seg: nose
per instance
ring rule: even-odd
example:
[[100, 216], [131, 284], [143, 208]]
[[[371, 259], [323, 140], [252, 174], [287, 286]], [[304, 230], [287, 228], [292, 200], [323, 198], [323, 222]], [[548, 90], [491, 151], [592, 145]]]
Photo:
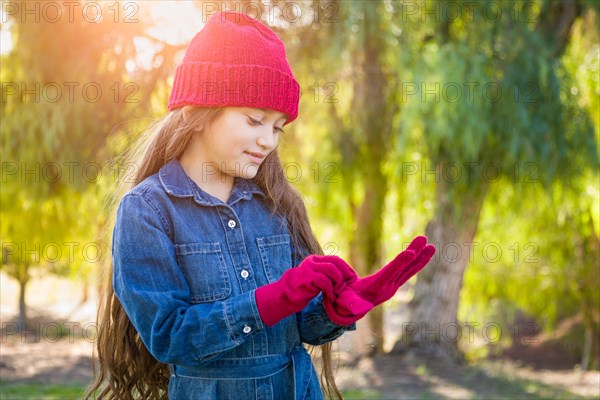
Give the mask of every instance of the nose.
[[270, 151], [276, 147], [278, 143], [278, 139], [279, 137], [278, 133], [274, 133], [273, 128], [266, 124], [264, 128], [260, 130], [260, 134], [257, 139], [257, 144], [266, 149]]

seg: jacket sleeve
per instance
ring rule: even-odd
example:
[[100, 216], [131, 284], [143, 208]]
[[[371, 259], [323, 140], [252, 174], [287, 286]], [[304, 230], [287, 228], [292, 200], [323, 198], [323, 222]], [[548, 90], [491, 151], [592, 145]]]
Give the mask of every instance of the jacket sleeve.
[[[332, 322], [327, 315], [323, 303], [322, 293], [316, 297], [300, 312], [296, 314], [300, 337], [303, 342], [313, 345], [320, 345], [336, 339], [341, 336], [344, 332], [356, 330], [356, 324], [345, 326], [338, 325]], [[299, 265], [305, 257], [309, 255], [308, 249], [300, 248], [292, 244], [292, 258], [293, 266]]]
[[321, 293], [310, 302], [304, 310], [297, 314], [298, 324], [301, 340], [306, 343], [313, 345], [320, 345], [336, 339], [341, 336], [347, 331], [352, 331], [356, 330], [356, 323], [346, 326], [337, 325], [331, 321], [327, 315], [323, 305], [323, 298]]
[[220, 357], [227, 351], [243, 343], [248, 337], [264, 328], [255, 301], [254, 290], [216, 302], [196, 304], [190, 304], [190, 289], [177, 263], [174, 246], [166, 230], [166, 221], [155, 207], [146, 198], [139, 195], [129, 194], [123, 198], [118, 208], [116, 222], [113, 234], [113, 287], [117, 297], [148, 350], [160, 362], [187, 365], [201, 365]]

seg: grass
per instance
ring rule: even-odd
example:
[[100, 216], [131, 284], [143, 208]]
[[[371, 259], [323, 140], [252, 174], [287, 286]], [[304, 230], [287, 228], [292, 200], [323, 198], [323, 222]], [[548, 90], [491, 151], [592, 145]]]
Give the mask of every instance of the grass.
[[376, 391], [366, 390], [346, 390], [342, 392], [344, 400], [376, 400], [383, 399], [380, 393]]
[[82, 385], [55, 385], [33, 384], [24, 384], [1, 382], [0, 385], [0, 398], [3, 400], [20, 400], [24, 399], [47, 400], [60, 400], [81, 399], [86, 389], [86, 387]]

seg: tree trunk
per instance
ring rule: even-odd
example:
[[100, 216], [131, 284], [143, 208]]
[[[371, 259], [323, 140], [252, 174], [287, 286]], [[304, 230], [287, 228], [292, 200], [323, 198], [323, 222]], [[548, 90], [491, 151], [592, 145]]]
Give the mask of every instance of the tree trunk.
[[[385, 195], [387, 191], [387, 181], [379, 171], [374, 171], [376, 168], [368, 168], [374, 176], [369, 177], [367, 172], [366, 182], [371, 182], [365, 194], [365, 198], [359, 209], [355, 236], [358, 241], [359, 253], [362, 259], [359, 263], [360, 270], [365, 271], [360, 275], [365, 276], [370, 274], [381, 268], [381, 251], [380, 247], [382, 232], [382, 220]], [[383, 343], [384, 339], [383, 330], [383, 315], [381, 307], [377, 307], [368, 314], [368, 320], [370, 325], [371, 337], [368, 344], [369, 348], [368, 354], [379, 353], [383, 353]]]
[[21, 331], [25, 330], [27, 321], [26, 304], [25, 295], [26, 297], [26, 287], [29, 281], [30, 277], [28, 271], [29, 264], [25, 263], [18, 266], [17, 280], [19, 284], [19, 312], [17, 322], [17, 329]]
[[536, 29], [551, 46], [553, 57], [558, 59], [561, 56], [565, 49], [575, 21], [578, 16], [581, 15], [583, 9], [582, 5], [579, 1], [567, 0], [555, 0], [545, 2], [540, 10], [540, 14]]
[[[426, 230], [428, 241], [436, 246], [436, 254], [429, 264], [417, 276], [414, 298], [409, 304], [410, 321], [403, 326], [400, 339], [396, 342], [393, 351], [413, 350], [448, 359], [457, 360], [463, 359], [456, 343], [462, 331], [457, 319], [459, 296], [462, 287], [464, 272], [472, 252], [481, 248], [472, 245], [477, 228], [480, 212], [485, 199], [489, 183], [477, 181], [458, 190], [442, 180], [436, 188], [436, 199], [437, 209], [433, 219], [428, 224]], [[452, 199], [451, 192], [461, 193]], [[443, 163], [437, 163], [437, 169], [442, 168]]]
[[[411, 316], [410, 321], [403, 327], [400, 338], [394, 346], [394, 351], [403, 351], [408, 349], [423, 350], [434, 355], [453, 358], [461, 358], [457, 345], [457, 336], [462, 332], [457, 320], [458, 303], [465, 269], [474, 248], [471, 243], [476, 233], [480, 211], [485, 199], [489, 183], [476, 181], [469, 185], [461, 185], [460, 190], [446, 182], [441, 181], [436, 188], [436, 212], [426, 229], [427, 238], [436, 245], [437, 251], [432, 261], [417, 277], [414, 297], [409, 306]], [[543, 1], [536, 29], [544, 40], [549, 44], [554, 58], [558, 59], [564, 51], [574, 22], [582, 11], [582, 2], [567, 0]], [[442, 44], [448, 41], [450, 32], [447, 21], [442, 21], [439, 30]], [[455, 193], [454, 198], [450, 200], [450, 192]]]
[[[357, 24], [356, 42], [349, 44], [354, 62], [352, 68], [353, 82], [351, 103], [348, 121], [344, 118], [339, 117], [332, 103], [332, 117], [336, 122], [336, 129], [345, 131], [336, 144], [343, 159], [340, 165], [348, 183], [344, 190], [347, 195], [354, 225], [350, 240], [350, 249], [349, 262], [356, 269], [360, 276], [366, 276], [381, 268], [381, 244], [384, 204], [388, 188], [388, 179], [381, 169], [390, 149], [391, 123], [394, 114], [398, 109], [398, 105], [390, 101], [395, 88], [396, 79], [386, 72], [385, 59], [387, 44], [381, 31], [383, 10], [383, 2], [349, 2], [341, 6], [352, 12], [363, 16]], [[360, 321], [361, 331], [354, 335], [360, 342], [358, 353], [365, 353], [383, 352], [383, 314], [381, 308], [376, 308], [369, 313], [367, 317]], [[356, 195], [357, 190], [364, 196], [359, 200]], [[361, 330], [366, 323], [370, 325], [368, 330]]]
[[[381, 242], [383, 222], [384, 203], [388, 188], [388, 179], [382, 171], [382, 165], [387, 154], [388, 144], [391, 133], [391, 110], [394, 106], [388, 103], [388, 87], [390, 80], [384, 72], [382, 57], [386, 47], [379, 29], [381, 22], [380, 6], [363, 3], [364, 21], [360, 28], [364, 31], [361, 52], [361, 68], [357, 72], [358, 78], [354, 86], [353, 109], [358, 113], [359, 140], [362, 144], [361, 150], [363, 163], [358, 167], [364, 183], [364, 198], [359, 207], [355, 234], [357, 239], [363, 275], [371, 274], [381, 268]], [[383, 311], [381, 307], [377, 307], [368, 314], [371, 336], [368, 353], [383, 353], [384, 334], [383, 329]]]
[[86, 303], [89, 299], [89, 277], [85, 276], [82, 283], [82, 288], [80, 304], [82, 305]]
[[585, 371], [589, 370], [590, 365], [590, 361], [592, 353], [592, 348], [593, 330], [591, 324], [584, 320], [585, 324], [584, 341], [582, 352], [581, 367], [581, 371]]

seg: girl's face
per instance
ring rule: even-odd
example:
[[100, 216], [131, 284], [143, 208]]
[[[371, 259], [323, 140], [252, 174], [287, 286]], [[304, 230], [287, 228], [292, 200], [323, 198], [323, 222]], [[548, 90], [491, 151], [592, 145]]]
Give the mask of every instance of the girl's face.
[[201, 155], [203, 176], [208, 180], [219, 178], [224, 183], [228, 177], [238, 176], [248, 179], [254, 178], [265, 157], [277, 147], [281, 129], [287, 118], [285, 114], [271, 110], [252, 108], [227, 107], [212, 123], [196, 135], [197, 144]]

